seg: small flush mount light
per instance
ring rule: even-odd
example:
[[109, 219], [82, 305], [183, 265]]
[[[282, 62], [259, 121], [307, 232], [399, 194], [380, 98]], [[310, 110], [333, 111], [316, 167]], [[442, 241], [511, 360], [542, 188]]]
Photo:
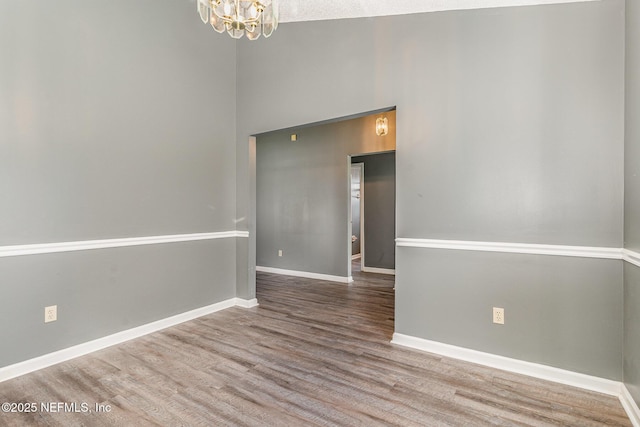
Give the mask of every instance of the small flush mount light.
[[388, 134], [388, 119], [385, 117], [381, 117], [376, 120], [376, 134], [379, 136], [384, 136]]

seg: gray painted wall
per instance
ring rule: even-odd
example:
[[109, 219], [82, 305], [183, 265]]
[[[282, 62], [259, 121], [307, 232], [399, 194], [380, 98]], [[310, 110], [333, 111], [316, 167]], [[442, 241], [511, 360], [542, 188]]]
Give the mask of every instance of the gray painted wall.
[[[50, 3], [0, 1], [0, 245], [26, 244], [235, 230], [235, 43], [198, 23], [193, 2], [154, 0], [91, 2], [63, 0]], [[235, 239], [214, 241], [7, 258], [0, 258], [0, 318], [1, 366], [235, 296]], [[58, 304], [59, 322], [43, 325], [44, 305]], [[217, 77], [224, 82], [211, 97], [211, 80]], [[221, 63], [212, 52], [229, 59]]]
[[640, 36], [640, 4], [636, 1], [627, 1], [626, 8], [626, 86], [625, 111], [626, 115], [625, 126], [625, 227], [624, 239], [626, 248], [640, 252], [640, 122], [637, 117], [640, 112], [640, 46], [637, 42]]
[[[238, 85], [237, 213], [242, 229], [254, 230], [254, 179], [250, 169], [251, 147], [247, 142], [251, 134], [397, 105], [397, 235], [403, 237], [621, 247], [623, 239], [623, 174], [624, 84], [624, 1], [608, 1], [358, 19], [284, 24], [270, 40], [238, 43]], [[529, 300], [531, 292], [544, 292], [549, 302], [561, 308], [576, 304], [576, 283], [590, 271], [589, 291], [579, 298], [581, 312], [595, 307], [609, 319], [599, 330], [598, 340], [617, 356], [578, 357], [571, 367], [577, 371], [619, 380], [621, 376], [621, 264], [592, 259], [576, 262], [570, 258], [556, 258], [563, 276], [551, 289], [541, 272], [539, 281], [531, 283], [532, 266], [527, 262], [516, 263], [511, 281], [499, 280], [487, 269], [477, 269], [477, 274], [457, 288], [461, 295], [491, 289], [493, 295], [509, 296], [508, 314]], [[396, 332], [449, 342], [446, 321], [426, 325], [422, 307], [412, 306], [413, 296], [439, 289], [435, 282], [448, 274], [456, 275], [483, 254], [473, 253], [463, 259], [444, 249], [440, 256], [449, 259], [438, 271], [410, 270], [412, 263], [426, 262], [426, 252], [418, 248], [397, 253]], [[567, 354], [579, 354], [585, 337], [591, 336], [590, 322], [582, 326], [556, 325], [562, 339], [540, 334], [537, 316], [523, 316], [512, 336], [530, 336], [533, 341], [525, 347], [519, 340], [497, 341], [505, 328], [489, 327], [482, 351], [517, 356], [525, 360], [567, 367]], [[246, 252], [238, 253], [238, 262], [245, 266], [247, 282], [238, 281], [237, 295], [254, 295], [252, 264], [256, 244], [250, 240]], [[476, 311], [486, 311], [486, 325], [490, 324], [490, 307], [478, 300], [475, 310], [455, 310], [457, 328], [479, 329]], [[478, 349], [477, 339], [455, 339], [455, 345]], [[457, 297], [447, 294], [443, 306], [454, 306]], [[561, 339], [565, 344], [561, 349], [553, 344]]]
[[624, 381], [630, 393], [634, 398], [637, 404], [640, 405], [640, 268], [629, 263], [625, 263], [624, 274], [625, 283], [624, 292]]
[[[598, 260], [582, 258], [398, 247], [396, 275], [396, 307], [396, 330], [404, 334], [426, 338], [436, 341], [611, 379], [621, 380], [621, 357], [623, 320], [620, 314], [623, 308], [622, 267], [619, 260]], [[505, 325], [492, 324], [492, 306], [505, 308]], [[412, 285], [415, 277], [422, 277], [421, 286]]]
[[[267, 133], [258, 136], [256, 153], [257, 213], [257, 265], [344, 277], [348, 277], [350, 234], [349, 224], [350, 206], [350, 166], [349, 155], [369, 152], [393, 150], [395, 146], [395, 135], [391, 132], [386, 136], [380, 137], [375, 134], [375, 115], [314, 126]], [[392, 123], [395, 119], [395, 112], [384, 113]], [[297, 134], [297, 142], [289, 140], [292, 133]], [[283, 257], [278, 256], [278, 249], [283, 250]]]
[[[0, 337], [2, 344], [0, 355], [0, 367], [15, 363], [68, 347], [231, 298], [235, 297], [235, 279], [233, 267], [235, 260], [235, 239], [221, 239], [219, 240], [177, 243], [28, 256], [0, 258], [0, 268], [3, 290], [0, 302], [1, 312]], [[58, 305], [58, 321], [44, 325], [44, 306]]]
[[[0, 142], [0, 186], [2, 217], [0, 224], [0, 245], [6, 245], [213, 231], [235, 229], [233, 143], [235, 132], [234, 43], [211, 33], [211, 28], [193, 21], [194, 5], [170, 0], [112, 1], [95, 4], [72, 0], [42, 3], [32, 2], [0, 2]], [[209, 85], [216, 76], [224, 81], [212, 99]], [[230, 64], [221, 66], [211, 52], [230, 58]]]
[[[638, 42], [640, 35], [640, 6], [637, 1], [627, 1], [626, 8], [626, 72], [625, 169], [625, 247], [640, 253], [640, 123], [637, 118], [640, 113], [640, 46]], [[640, 268], [629, 263], [625, 268], [624, 367], [624, 378], [626, 385], [636, 402], [640, 405]]]
[[395, 183], [396, 179], [395, 162], [395, 153], [382, 153], [372, 155], [353, 157], [351, 162], [364, 163], [364, 231], [365, 235], [364, 244], [364, 266], [387, 269], [395, 269]]

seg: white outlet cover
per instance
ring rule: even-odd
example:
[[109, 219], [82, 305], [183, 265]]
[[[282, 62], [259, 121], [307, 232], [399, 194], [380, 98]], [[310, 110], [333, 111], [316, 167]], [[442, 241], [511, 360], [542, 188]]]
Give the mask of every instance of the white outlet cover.
[[45, 307], [45, 323], [47, 323], [52, 322], [57, 320], [57, 305], [53, 305], [55, 306], [51, 306]]
[[504, 324], [505, 319], [504, 314], [504, 308], [500, 308], [494, 307], [493, 310], [493, 323], [498, 324]]

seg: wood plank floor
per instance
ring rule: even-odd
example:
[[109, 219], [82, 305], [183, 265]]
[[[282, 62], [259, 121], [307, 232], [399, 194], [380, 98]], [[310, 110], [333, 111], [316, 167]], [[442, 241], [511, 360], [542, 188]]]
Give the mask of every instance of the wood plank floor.
[[0, 384], [0, 402], [61, 402], [111, 405], [111, 412], [87, 413], [72, 412], [17, 414], [0, 413], [0, 426], [44, 425], [49, 426], [153, 425], [236, 426], [366, 426], [387, 425], [410, 426], [536, 426], [559, 425], [584, 426], [631, 426], [616, 398], [424, 353], [389, 344], [393, 332], [394, 316], [393, 276], [355, 272], [354, 285], [348, 285], [262, 273], [258, 274], [257, 296], [261, 306], [252, 309], [232, 308], [27, 375]]

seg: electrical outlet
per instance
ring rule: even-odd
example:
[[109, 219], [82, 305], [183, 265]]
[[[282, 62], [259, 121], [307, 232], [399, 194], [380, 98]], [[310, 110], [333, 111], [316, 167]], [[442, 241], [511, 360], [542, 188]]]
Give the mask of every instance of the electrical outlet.
[[280, 250], [278, 250], [278, 256], [281, 257], [283, 256], [283, 252], [280, 248]]
[[45, 307], [45, 323], [47, 323], [52, 322], [57, 320], [57, 305], [53, 305], [55, 306], [51, 306]]
[[501, 308], [493, 307], [493, 323], [498, 324], [504, 324], [505, 322], [504, 312], [504, 308]]

